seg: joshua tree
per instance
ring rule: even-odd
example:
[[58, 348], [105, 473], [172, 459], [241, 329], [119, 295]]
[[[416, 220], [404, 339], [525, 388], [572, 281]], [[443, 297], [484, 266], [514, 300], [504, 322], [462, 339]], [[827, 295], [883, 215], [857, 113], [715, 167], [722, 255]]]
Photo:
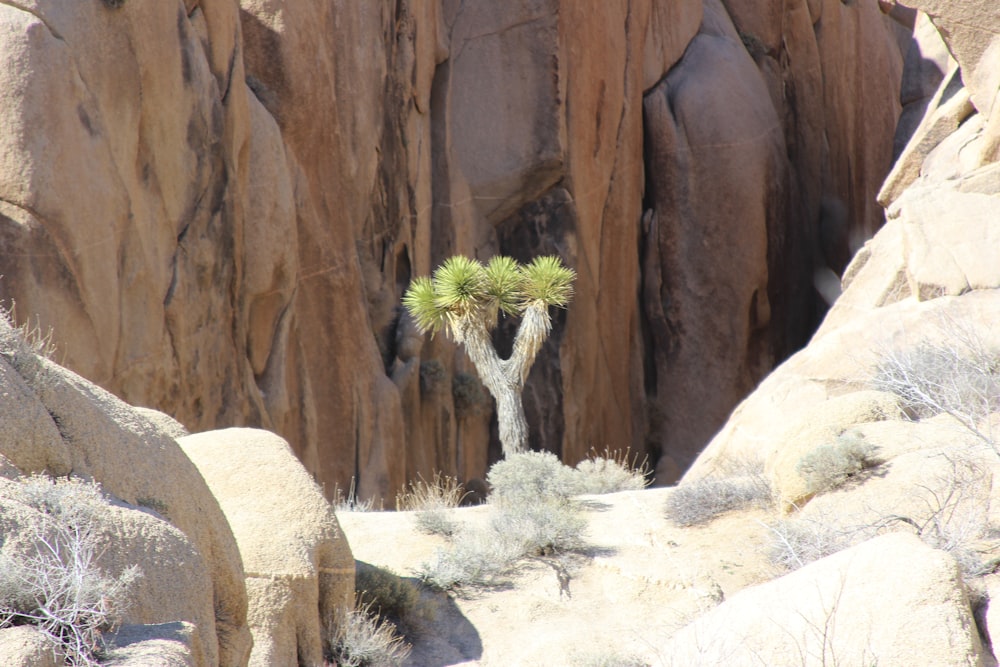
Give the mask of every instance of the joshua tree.
[[[486, 264], [462, 256], [452, 256], [435, 271], [433, 278], [424, 276], [413, 280], [402, 300], [421, 333], [445, 328], [455, 342], [463, 344], [481, 379], [496, 401], [500, 438], [505, 456], [527, 450], [527, 426], [521, 396], [525, 380], [541, 346], [551, 330], [549, 306], [565, 307], [572, 296], [575, 273], [554, 256], [542, 256], [523, 266], [509, 257], [496, 256]], [[515, 339], [511, 356], [505, 360], [500, 358], [492, 344], [490, 332], [496, 325], [500, 312], [522, 317]]]

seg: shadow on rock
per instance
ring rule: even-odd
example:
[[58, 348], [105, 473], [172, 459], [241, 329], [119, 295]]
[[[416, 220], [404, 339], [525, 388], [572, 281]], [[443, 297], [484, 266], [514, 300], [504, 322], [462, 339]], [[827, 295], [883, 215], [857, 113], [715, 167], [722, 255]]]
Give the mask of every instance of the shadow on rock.
[[412, 645], [412, 653], [405, 664], [410, 667], [445, 667], [481, 658], [483, 651], [482, 641], [477, 630], [463, 614], [453, 598], [446, 593], [421, 589], [420, 605], [426, 612], [424, 621], [414, 635], [408, 638]]

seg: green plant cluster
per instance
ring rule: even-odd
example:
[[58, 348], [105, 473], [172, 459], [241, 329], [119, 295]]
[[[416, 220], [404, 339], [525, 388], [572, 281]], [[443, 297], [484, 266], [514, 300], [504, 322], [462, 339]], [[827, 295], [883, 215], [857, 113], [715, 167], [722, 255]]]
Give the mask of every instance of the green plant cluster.
[[419, 330], [435, 332], [446, 326], [457, 340], [461, 340], [460, 323], [463, 319], [475, 319], [484, 322], [488, 328], [494, 328], [500, 312], [510, 315], [519, 315], [531, 305], [564, 307], [572, 297], [575, 273], [563, 265], [557, 256], [544, 256], [536, 258], [525, 266], [510, 257], [496, 256], [485, 264], [458, 254], [446, 260], [431, 277], [419, 277], [412, 282], [403, 298], [403, 303], [413, 317]]

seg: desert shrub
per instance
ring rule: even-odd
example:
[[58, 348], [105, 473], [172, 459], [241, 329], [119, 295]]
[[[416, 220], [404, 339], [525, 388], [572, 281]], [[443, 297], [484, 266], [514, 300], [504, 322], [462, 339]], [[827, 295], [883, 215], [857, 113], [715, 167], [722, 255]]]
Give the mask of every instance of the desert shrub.
[[489, 413], [492, 407], [492, 400], [487, 390], [474, 374], [466, 372], [458, 372], [453, 376], [452, 385], [452, 395], [457, 417], [460, 419]]
[[563, 464], [555, 454], [545, 451], [531, 451], [512, 455], [492, 465], [486, 479], [492, 488], [492, 497], [506, 501], [531, 503], [544, 498], [568, 498], [577, 493], [576, 479], [573, 469]]
[[103, 633], [117, 625], [127, 604], [129, 590], [140, 575], [137, 567], [128, 568], [116, 576], [107, 575], [97, 564], [101, 554], [97, 523], [99, 514], [107, 503], [96, 484], [88, 484], [77, 480], [56, 482], [41, 475], [7, 487], [10, 499], [33, 509], [35, 530], [33, 553], [13, 557], [8, 553], [0, 554], [0, 628], [24, 624], [35, 625], [59, 646], [73, 665], [98, 665], [97, 657], [103, 649]]
[[615, 453], [606, 450], [602, 455], [593, 455], [577, 464], [575, 478], [576, 492], [582, 494], [602, 494], [630, 490], [639, 490], [645, 488], [649, 483], [647, 466], [645, 460], [640, 463], [634, 459], [630, 461], [628, 451]]
[[953, 321], [948, 321], [937, 325], [941, 332], [940, 341], [925, 340], [911, 346], [882, 351], [871, 384], [876, 389], [893, 393], [900, 397], [909, 413], [918, 419], [947, 413], [975, 435], [994, 447], [993, 434], [980, 431], [980, 422], [987, 416], [1000, 410], [1000, 350], [991, 349], [969, 328]]
[[584, 547], [583, 533], [586, 525], [578, 504], [563, 500], [548, 498], [527, 502], [517, 500], [494, 503], [492, 513], [486, 526], [466, 528], [455, 534], [451, 545], [436, 552], [432, 560], [421, 565], [417, 573], [422, 580], [433, 588], [444, 590], [460, 588], [488, 588], [503, 585], [526, 558], [555, 556]]
[[357, 497], [356, 488], [356, 481], [353, 476], [348, 491], [345, 493], [338, 485], [334, 491], [333, 505], [336, 512], [362, 512], [379, 511], [383, 508], [380, 502], [377, 507], [374, 497], [362, 500]]
[[421, 566], [417, 574], [432, 587], [444, 590], [462, 587], [492, 587], [504, 583], [526, 558], [554, 556], [583, 548], [582, 536], [586, 523], [581, 513], [581, 505], [570, 498], [578, 492], [577, 471], [562, 464], [555, 455], [548, 452], [528, 452], [511, 455], [495, 464], [488, 473], [488, 479], [494, 489], [489, 499], [491, 514], [485, 526], [465, 528], [454, 533], [451, 546], [439, 550], [431, 561]]
[[641, 489], [647, 485], [645, 464], [631, 464], [628, 460], [628, 454], [614, 454], [607, 452], [602, 456], [593, 456], [580, 462], [575, 469], [564, 465], [555, 454], [545, 451], [514, 454], [493, 465], [486, 478], [492, 488], [493, 497], [505, 501], [516, 499], [531, 503], [532, 499], [553, 498], [566, 499], [579, 494], [598, 494]]
[[411, 647], [396, 633], [395, 625], [376, 614], [369, 603], [360, 603], [355, 609], [341, 615], [335, 624], [328, 654], [326, 658], [328, 667], [398, 667], [404, 664], [411, 651]]
[[428, 393], [439, 393], [445, 387], [445, 383], [447, 379], [447, 370], [442, 362], [438, 358], [421, 361], [419, 368], [420, 387], [423, 392]]
[[355, 588], [360, 598], [382, 616], [397, 621], [402, 621], [411, 616], [418, 605], [420, 593], [416, 584], [399, 576], [390, 570], [373, 566], [358, 560], [356, 570], [356, 579]]
[[1000, 564], [1000, 559], [993, 554], [980, 551], [999, 532], [989, 523], [988, 508], [981, 503], [982, 493], [990, 490], [991, 477], [987, 469], [976, 459], [950, 453], [943, 454], [949, 465], [932, 484], [916, 486], [904, 513], [868, 508], [872, 510], [861, 523], [848, 524], [834, 516], [780, 519], [767, 525], [771, 538], [769, 555], [771, 562], [785, 569], [795, 569], [882, 533], [893, 531], [913, 531], [926, 545], [952, 554], [966, 578], [974, 578], [992, 571]]
[[55, 358], [57, 349], [53, 341], [53, 329], [43, 329], [37, 318], [33, 320], [29, 318], [20, 325], [14, 324], [17, 320], [16, 311], [13, 306], [9, 309], [0, 306], [0, 355], [4, 356], [24, 377], [33, 376], [43, 370], [44, 364], [42, 360]]
[[438, 549], [430, 561], [421, 564], [416, 571], [417, 576], [431, 587], [440, 590], [451, 590], [459, 588], [487, 588], [501, 585], [513, 570], [518, 560], [523, 556], [518, 545], [509, 540], [499, 539], [491, 530], [479, 529], [467, 529], [458, 534], [449, 548]]
[[573, 665], [580, 667], [646, 667], [648, 663], [641, 659], [635, 656], [626, 654], [612, 648], [591, 652], [587, 652], [577, 651], [573, 657]]
[[766, 525], [771, 538], [768, 553], [768, 557], [771, 563], [785, 570], [793, 570], [840, 551], [852, 545], [875, 535], [877, 531], [872, 525], [853, 528], [844, 528], [831, 521], [794, 518], [776, 520]]
[[667, 518], [676, 525], [686, 527], [706, 523], [727, 512], [754, 507], [768, 507], [771, 502], [771, 489], [761, 470], [756, 467], [745, 468], [744, 474], [720, 478], [705, 478], [691, 483], [679, 485], [667, 499], [666, 508]]
[[838, 436], [835, 442], [822, 445], [805, 454], [799, 461], [796, 468], [803, 479], [810, 494], [818, 494], [838, 488], [852, 479], [856, 479], [859, 474], [882, 463], [877, 454], [877, 447], [865, 441], [862, 434], [848, 431]]
[[959, 451], [940, 454], [949, 466], [937, 475], [934, 484], [919, 486], [915, 491], [908, 514], [883, 514], [876, 523], [877, 528], [892, 529], [912, 529], [926, 545], [949, 553], [955, 558], [966, 578], [974, 578], [993, 571], [1000, 565], [1000, 557], [988, 545], [1000, 532], [990, 521], [988, 503], [983, 502], [984, 494], [989, 494], [992, 486], [992, 475], [982, 462]]
[[403, 578], [389, 569], [377, 567], [357, 560], [356, 567], [356, 588], [358, 600], [385, 620], [395, 625], [397, 632], [405, 638], [414, 636], [435, 619], [435, 608], [421, 603], [421, 585], [411, 578]]
[[436, 473], [432, 482], [427, 482], [421, 477], [409, 483], [407, 489], [397, 495], [396, 504], [397, 509], [403, 511], [414, 511], [417, 524], [421, 530], [430, 534], [453, 535], [459, 526], [453, 519], [451, 510], [459, 506], [466, 492], [456, 478]]
[[550, 555], [583, 547], [582, 535], [587, 524], [577, 504], [555, 499], [540, 499], [534, 502], [507, 502], [497, 505], [490, 520], [490, 528], [498, 540], [510, 544], [512, 551], [520, 557]]

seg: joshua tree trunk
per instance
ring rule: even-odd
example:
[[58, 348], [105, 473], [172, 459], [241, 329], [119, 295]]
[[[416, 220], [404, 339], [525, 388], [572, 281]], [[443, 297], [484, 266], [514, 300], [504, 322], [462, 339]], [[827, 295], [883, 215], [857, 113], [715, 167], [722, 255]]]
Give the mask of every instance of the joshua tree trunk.
[[505, 458], [513, 454], [528, 451], [528, 428], [521, 398], [521, 387], [516, 388], [507, 385], [500, 388], [499, 392], [493, 394], [497, 404], [499, 435]]
[[509, 360], [501, 360], [493, 347], [486, 324], [481, 318], [463, 318], [458, 328], [460, 333], [459, 342], [463, 343], [482, 381], [496, 401], [499, 432], [504, 457], [528, 450], [528, 429], [521, 396], [528, 373], [551, 327], [551, 321], [544, 303], [528, 305], [523, 315]]

